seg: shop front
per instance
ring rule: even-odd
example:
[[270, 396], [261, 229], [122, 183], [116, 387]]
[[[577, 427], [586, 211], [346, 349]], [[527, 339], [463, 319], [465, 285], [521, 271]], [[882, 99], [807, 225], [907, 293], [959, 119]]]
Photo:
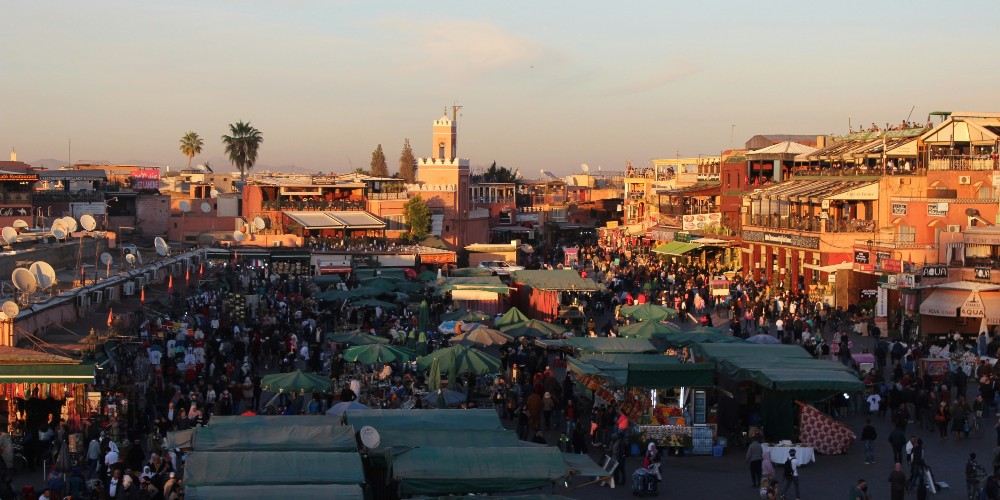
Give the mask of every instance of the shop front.
[[89, 417], [88, 400], [88, 389], [95, 381], [93, 365], [83, 365], [72, 359], [35, 351], [5, 346], [0, 348], [0, 398], [3, 402], [0, 406], [0, 413], [4, 418], [7, 431], [13, 436], [20, 436], [54, 420], [75, 422], [78, 428], [81, 421]]

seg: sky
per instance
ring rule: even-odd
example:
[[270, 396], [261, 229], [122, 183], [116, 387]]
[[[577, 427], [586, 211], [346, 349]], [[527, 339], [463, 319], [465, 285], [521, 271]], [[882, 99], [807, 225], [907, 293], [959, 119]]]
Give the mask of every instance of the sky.
[[382, 143], [391, 171], [396, 171], [404, 139], [409, 139], [418, 158], [431, 155], [431, 125], [450, 104], [460, 104], [458, 154], [480, 168], [495, 162], [537, 179], [542, 168], [560, 175], [579, 172], [584, 162], [594, 170], [623, 170], [625, 164], [646, 165], [655, 158], [710, 156], [740, 145], [755, 134], [845, 134], [849, 125], [904, 121], [926, 121], [930, 111], [1000, 111], [996, 90], [1000, 70], [991, 56], [1000, 19], [1000, 1], [964, 1], [954, 7], [936, 2], [648, 1], [616, 2], [578, 0], [537, 2], [401, 1], [53, 1], [6, 2], [0, 10], [0, 151], [18, 150], [18, 160], [142, 161], [179, 168], [187, 165], [178, 141], [188, 131], [196, 131], [206, 142], [195, 163], [210, 161], [217, 172], [228, 165], [220, 138], [238, 120], [250, 121], [264, 135], [256, 170], [346, 172], [369, 165], [374, 147]]

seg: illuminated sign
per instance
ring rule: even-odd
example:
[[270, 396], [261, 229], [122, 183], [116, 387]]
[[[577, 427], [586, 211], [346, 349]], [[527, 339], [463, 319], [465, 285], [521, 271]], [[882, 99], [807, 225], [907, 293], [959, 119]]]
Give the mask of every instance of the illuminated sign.
[[37, 174], [15, 174], [5, 173], [0, 175], [0, 182], [8, 182], [12, 181], [31, 182], [40, 180]]
[[131, 178], [133, 183], [132, 188], [138, 191], [149, 191], [158, 190], [160, 186], [160, 173], [158, 169], [152, 168], [132, 169]]

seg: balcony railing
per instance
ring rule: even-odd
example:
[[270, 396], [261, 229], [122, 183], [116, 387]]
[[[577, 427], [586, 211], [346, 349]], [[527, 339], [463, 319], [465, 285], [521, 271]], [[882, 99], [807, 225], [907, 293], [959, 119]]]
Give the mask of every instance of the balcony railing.
[[368, 199], [375, 200], [389, 200], [404, 199], [408, 199], [408, 193], [404, 191], [402, 192], [380, 193], [369, 193], [366, 195]]
[[697, 206], [681, 207], [673, 205], [661, 205], [658, 207], [660, 213], [664, 215], [693, 215], [715, 213], [720, 212], [720, 207], [716, 205]]
[[262, 201], [262, 209], [266, 211], [279, 211], [283, 210], [300, 211], [342, 211], [365, 210], [365, 204], [363, 201], [345, 200], [332, 201], [318, 200], [288, 200], [280, 201]]
[[939, 156], [932, 158], [928, 161], [928, 166], [929, 170], [956, 170], [979, 171], [986, 171], [997, 170], [997, 160], [988, 156], [978, 156], [956, 155], [954, 156]]
[[898, 165], [887, 170], [880, 167], [797, 167], [792, 170], [792, 177], [798, 177], [819, 176], [824, 177], [828, 176], [841, 177], [868, 177], [890, 175], [919, 175], [924, 173], [911, 166], [909, 170], [902, 166]]
[[491, 204], [515, 204], [515, 197], [472, 197], [472, 203]]
[[815, 232], [847, 233], [854, 232], [873, 232], [878, 226], [878, 221], [853, 219], [827, 220], [824, 228], [824, 220], [816, 216], [787, 216], [754, 214], [749, 216], [744, 220], [746, 225], [777, 229], [782, 229]]
[[105, 193], [97, 191], [77, 191], [51, 190], [44, 191], [36, 191], [34, 194], [34, 200], [39, 201], [67, 201], [90, 202], [103, 201]]

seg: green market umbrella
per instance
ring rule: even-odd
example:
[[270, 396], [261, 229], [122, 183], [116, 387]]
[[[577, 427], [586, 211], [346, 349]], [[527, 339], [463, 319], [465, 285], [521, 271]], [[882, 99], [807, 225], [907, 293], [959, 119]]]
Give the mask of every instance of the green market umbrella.
[[271, 374], [264, 376], [261, 382], [261, 389], [274, 392], [298, 393], [305, 392], [325, 392], [330, 390], [332, 386], [332, 381], [324, 377], [315, 374], [307, 373], [298, 370], [293, 372]]
[[501, 331], [515, 338], [524, 336], [538, 338], [549, 338], [561, 336], [567, 330], [560, 326], [537, 320], [530, 320], [526, 322], [500, 328]]
[[527, 322], [530, 319], [522, 313], [517, 307], [511, 307], [500, 319], [495, 322], [494, 326], [499, 329], [513, 325]]
[[434, 357], [430, 366], [428, 381], [428, 389], [431, 391], [435, 391], [441, 388], [441, 378], [440, 361]]
[[423, 300], [420, 305], [418, 315], [418, 327], [421, 332], [425, 332], [430, 326], [429, 306], [426, 300]]
[[515, 339], [509, 335], [498, 330], [485, 327], [479, 327], [451, 338], [450, 342], [454, 344], [460, 344], [469, 346], [474, 345], [488, 346], [497, 345], [502, 345], [511, 342]]
[[477, 322], [489, 320], [491, 317], [482, 311], [474, 310], [467, 310], [463, 308], [447, 313], [441, 315], [441, 321], [448, 321]]
[[644, 321], [660, 321], [677, 316], [677, 311], [671, 308], [650, 304], [642, 304], [622, 307], [620, 311], [623, 316], [635, 318]]
[[391, 279], [383, 277], [377, 277], [363, 282], [364, 286], [390, 292], [394, 291], [411, 292], [415, 292], [423, 290], [423, 286], [419, 284], [410, 282], [403, 280]]
[[471, 372], [479, 376], [498, 372], [500, 365], [500, 360], [479, 350], [460, 345], [457, 345], [435, 351], [428, 355], [417, 359], [417, 367], [422, 370], [430, 368], [434, 360], [439, 360], [441, 371], [451, 374]]
[[417, 357], [413, 350], [387, 344], [369, 344], [352, 347], [344, 351], [344, 359], [348, 361], [366, 363], [364, 364], [381, 363], [386, 363], [397, 360], [403, 362], [411, 361]]
[[709, 333], [720, 334], [722, 333], [721, 329], [713, 327], [704, 326], [700, 326], [692, 330], [692, 332], [697, 333]]
[[646, 339], [659, 338], [665, 338], [671, 334], [678, 333], [681, 331], [679, 327], [671, 324], [667, 324], [655, 321], [643, 321], [620, 327], [618, 330], [618, 335], [626, 337], [634, 337]]
[[380, 296], [388, 296], [393, 294], [393, 291], [376, 287], [367, 286], [357, 288], [346, 291], [346, 298], [352, 299], [365, 298], [372, 298]]
[[398, 307], [398, 304], [375, 299], [359, 299], [361, 300], [352, 301], [351, 303], [354, 307], [367, 308], [371, 308], [380, 307], [383, 309], [394, 309]]
[[434, 271], [424, 271], [418, 275], [418, 280], [423, 281], [433, 281], [437, 279], [437, 273]]
[[343, 343], [353, 345], [363, 345], [389, 343], [388, 339], [367, 334], [355, 331], [350, 332], [340, 332], [327, 334], [326, 339], [338, 343]]
[[405, 344], [406, 348], [413, 350], [416, 348], [417, 339], [414, 331], [410, 330], [407, 335], [405, 340]]
[[427, 342], [427, 337], [425, 332], [421, 331], [418, 336], [416, 344], [416, 354], [419, 356], [423, 356], [427, 354], [428, 347]]

